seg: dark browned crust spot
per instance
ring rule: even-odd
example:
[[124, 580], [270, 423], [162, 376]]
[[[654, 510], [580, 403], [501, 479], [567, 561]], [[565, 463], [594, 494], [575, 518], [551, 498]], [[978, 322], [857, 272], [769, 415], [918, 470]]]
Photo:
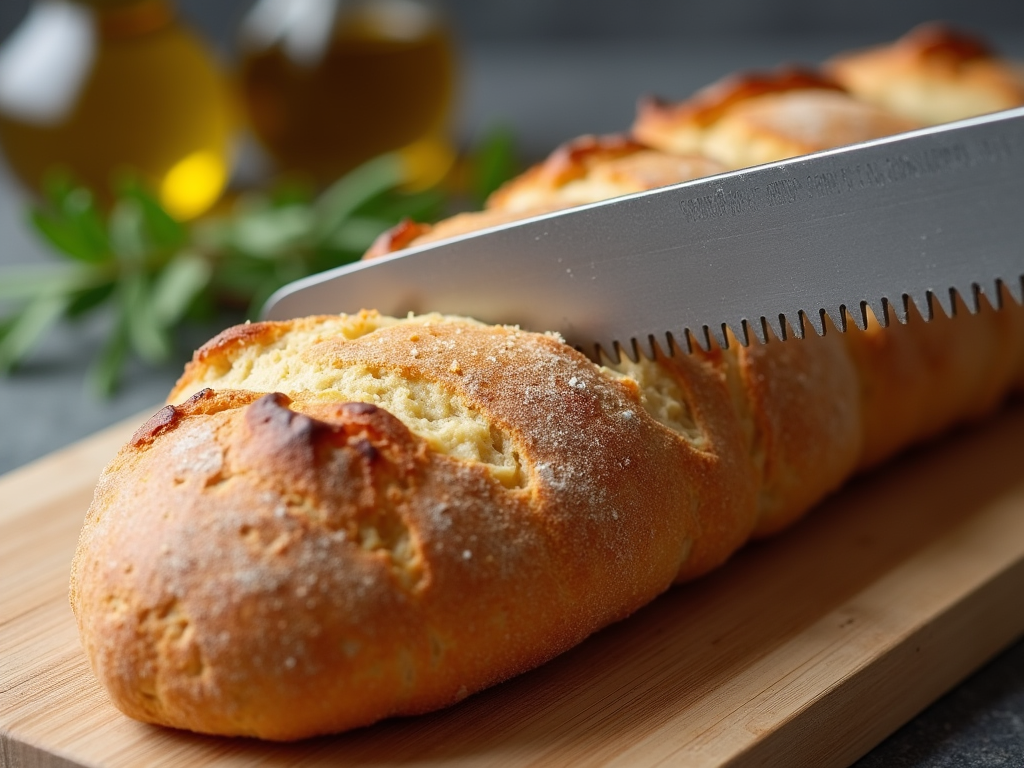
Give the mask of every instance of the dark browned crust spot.
[[428, 224], [416, 222], [409, 218], [405, 218], [393, 227], [385, 231], [378, 236], [362, 258], [368, 260], [381, 257], [406, 248], [410, 246], [414, 240], [430, 231], [432, 226]]
[[154, 415], [135, 431], [130, 441], [131, 446], [138, 448], [151, 443], [157, 435], [174, 428], [182, 416], [176, 406], [168, 405], [157, 411]]
[[247, 405], [259, 397], [259, 393], [231, 390], [216, 392], [208, 387], [198, 391], [180, 405], [167, 405], [160, 409], [144, 424], [136, 430], [130, 441], [130, 445], [135, 448], [143, 448], [149, 446], [159, 436], [176, 428], [184, 418], [197, 414], [210, 415], [223, 411]]
[[357, 402], [334, 404], [306, 404], [302, 408], [315, 412], [316, 416], [292, 410], [293, 400], [280, 392], [260, 396], [253, 393], [255, 399], [245, 411], [244, 420], [258, 451], [276, 464], [297, 467], [312, 467], [321, 464], [323, 450], [344, 446], [351, 447], [365, 462], [374, 463], [387, 451], [391, 462], [395, 463], [395, 455], [417, 453], [418, 441], [398, 419], [375, 405]]
[[942, 22], [929, 22], [916, 27], [898, 40], [895, 44], [896, 48], [913, 57], [922, 59], [941, 58], [957, 62], [963, 62], [994, 57], [994, 52], [984, 41], [977, 37]]
[[605, 136], [586, 135], [561, 144], [543, 163], [535, 167], [536, 173], [550, 186], [559, 186], [574, 180], [584, 177], [593, 165], [631, 155], [649, 148], [623, 133]]
[[187, 377], [191, 368], [198, 365], [204, 365], [215, 368], [230, 366], [232, 353], [255, 344], [266, 346], [273, 343], [292, 327], [292, 323], [285, 321], [281, 322], [265, 321], [236, 325], [224, 330], [201, 347], [194, 354], [192, 360], [187, 366], [183, 378]]
[[687, 100], [677, 103], [670, 103], [653, 96], [642, 97], [638, 105], [638, 116], [635, 124], [691, 122], [701, 126], [708, 126], [720, 119], [730, 108], [746, 100], [768, 94], [811, 89], [847, 92], [841, 84], [819, 71], [797, 66], [787, 66], [766, 73], [754, 72], [740, 73], [726, 77], [699, 91]]

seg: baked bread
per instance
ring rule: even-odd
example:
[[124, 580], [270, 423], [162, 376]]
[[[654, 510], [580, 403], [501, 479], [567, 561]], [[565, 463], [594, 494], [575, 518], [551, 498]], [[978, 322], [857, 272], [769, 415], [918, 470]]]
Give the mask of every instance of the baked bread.
[[[913, 309], [908, 325], [863, 330], [644, 361], [595, 364], [553, 336], [436, 315], [391, 319], [372, 313], [235, 326], [198, 350], [163, 409], [141, 428], [104, 471], [83, 528], [71, 575], [71, 601], [89, 663], [119, 709], [141, 720], [207, 733], [293, 739], [357, 727], [389, 716], [430, 711], [539, 664], [651, 600], [673, 582], [694, 578], [719, 565], [747, 540], [783, 529], [855, 472], [958, 423], [988, 414], [1013, 390], [1024, 390], [1024, 310], [1011, 302], [998, 312], [983, 302], [979, 312], [924, 323]], [[407, 223], [381, 250], [456, 226], [466, 231], [503, 216], [509, 219], [676, 179], [701, 162], [717, 168], [722, 159], [684, 161], [620, 138], [581, 139], [494, 195], [487, 210], [434, 229]]]
[[911, 130], [921, 124], [853, 97], [837, 82], [818, 72], [796, 68], [785, 68], [769, 73], [747, 73], [729, 77], [704, 89], [683, 102], [672, 104], [653, 98], [641, 100], [632, 133], [640, 142], [665, 152], [679, 154], [702, 154], [718, 161], [730, 169], [746, 167]]
[[824, 70], [859, 99], [924, 124], [936, 124], [1019, 106], [1024, 102], [1024, 67], [1001, 58], [982, 40], [941, 23], [929, 23], [916, 28], [894, 43], [838, 56], [825, 64]]
[[674, 155], [652, 149], [624, 136], [585, 136], [566, 142], [543, 161], [505, 184], [490, 196], [483, 211], [459, 214], [431, 226], [407, 220], [380, 235], [364, 257], [369, 259], [402, 249], [553, 211], [690, 180], [722, 172], [727, 169], [712, 159], [698, 155]]
[[541, 663], [652, 599], [673, 582], [695, 577], [720, 564], [748, 538], [783, 528], [860, 467], [965, 418], [982, 416], [1024, 380], [1024, 313], [1018, 308], [945, 321], [946, 328], [915, 322], [884, 333], [839, 335], [629, 363], [603, 370], [554, 337], [435, 316], [391, 320], [371, 314], [238, 326], [200, 349], [165, 407], [140, 429], [104, 472], [84, 526], [73, 567], [71, 598], [89, 662], [119, 708], [136, 719], [209, 733], [292, 739], [365, 725], [387, 716], [429, 711]]

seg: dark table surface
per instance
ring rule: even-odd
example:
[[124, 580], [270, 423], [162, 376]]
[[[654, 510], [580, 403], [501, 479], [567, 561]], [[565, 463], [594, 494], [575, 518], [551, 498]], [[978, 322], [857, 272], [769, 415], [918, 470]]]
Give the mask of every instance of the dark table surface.
[[[467, 141], [491, 124], [506, 124], [514, 129], [525, 157], [540, 157], [562, 140], [584, 133], [613, 133], [629, 126], [637, 96], [646, 92], [679, 98], [725, 74], [741, 69], [770, 67], [788, 61], [816, 62], [835, 52], [872, 41], [831, 38], [827, 40], [751, 40], [726, 44], [714, 43], [678, 49], [632, 43], [582, 44], [553, 48], [495, 47], [466, 51], [458, 132]], [[83, 326], [58, 328], [13, 376], [0, 379], [0, 473], [6, 472], [140, 411], [156, 408], [174, 382], [187, 355], [161, 368], [132, 363], [119, 394], [108, 400], [98, 399], [85, 388], [84, 375], [110, 320], [99, 316]], [[1024, 642], [1019, 641], [860, 760], [857, 768], [1024, 767]], [[0, 265], [37, 262], [51, 258], [32, 237], [25, 225], [25, 198], [12, 181], [0, 173]], [[1009, 30], [1007, 37], [996, 41], [1005, 52], [1024, 60], [1024, 38]], [[186, 343], [199, 344], [205, 339], [198, 335]]]

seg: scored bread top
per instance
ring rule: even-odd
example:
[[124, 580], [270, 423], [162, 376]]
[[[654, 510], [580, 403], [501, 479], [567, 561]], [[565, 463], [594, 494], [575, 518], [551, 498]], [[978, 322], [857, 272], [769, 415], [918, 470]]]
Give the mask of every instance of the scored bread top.
[[287, 739], [349, 728], [395, 714], [428, 711], [535, 665], [639, 607], [680, 577], [692, 577], [718, 565], [751, 534], [757, 512], [757, 476], [748, 442], [754, 430], [737, 408], [720, 354], [681, 359], [668, 374], [649, 363], [617, 375], [603, 370], [554, 337], [437, 316], [393, 320], [368, 312], [355, 316], [253, 324], [226, 332], [198, 352], [166, 406], [145, 425], [104, 472], [85, 524], [72, 572], [72, 602], [91, 664], [119, 707], [136, 718], [202, 731]]
[[825, 64], [825, 71], [857, 97], [924, 124], [936, 124], [1024, 105], [1024, 66], [1000, 58], [980, 39], [940, 23], [931, 23], [917, 27], [893, 43], [837, 56]]
[[674, 105], [652, 98], [641, 101], [632, 134], [643, 143], [669, 153], [706, 155], [733, 169], [780, 160], [803, 154], [889, 135], [920, 127], [915, 122], [854, 98], [836, 82], [816, 72], [794, 68], [783, 68], [770, 73], [750, 73], [731, 76], [704, 89], [688, 99]]
[[721, 164], [707, 157], [674, 155], [652, 149], [623, 136], [588, 136], [566, 142], [544, 160], [508, 182], [491, 195], [484, 210], [459, 214], [432, 225], [404, 221], [381, 235], [363, 258], [370, 259], [403, 249], [554, 211], [716, 174], [726, 170]]
[[559, 147], [546, 159], [504, 185], [491, 195], [487, 202], [487, 209], [515, 212], [525, 212], [544, 207], [570, 207], [686, 181], [723, 172], [725, 168], [710, 158], [694, 155], [689, 156], [667, 155], [621, 135], [601, 136], [588, 135], [567, 142]]

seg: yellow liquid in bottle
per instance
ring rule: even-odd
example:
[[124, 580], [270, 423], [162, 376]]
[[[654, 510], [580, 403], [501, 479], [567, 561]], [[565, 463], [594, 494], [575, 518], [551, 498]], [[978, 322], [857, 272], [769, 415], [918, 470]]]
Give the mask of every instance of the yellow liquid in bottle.
[[0, 62], [0, 140], [9, 166], [29, 186], [38, 189], [48, 171], [64, 167], [105, 197], [115, 174], [124, 170], [140, 173], [172, 214], [184, 220], [201, 214], [216, 202], [228, 180], [232, 115], [226, 84], [200, 40], [175, 21], [171, 8], [162, 0], [76, 3], [45, 1], [36, 4], [22, 30], [22, 38], [9, 40]]
[[[381, 0], [359, 3], [342, 11], [324, 40], [312, 54], [293, 47], [279, 35], [267, 44], [244, 40], [240, 75], [241, 89], [254, 133], [282, 170], [307, 176], [327, 184], [361, 163], [384, 152], [399, 150], [405, 161], [411, 187], [425, 187], [437, 182], [449, 169], [455, 156], [445, 132], [453, 93], [453, 50], [447, 31], [425, 10], [403, 0]], [[420, 14], [412, 20], [402, 14]]]

